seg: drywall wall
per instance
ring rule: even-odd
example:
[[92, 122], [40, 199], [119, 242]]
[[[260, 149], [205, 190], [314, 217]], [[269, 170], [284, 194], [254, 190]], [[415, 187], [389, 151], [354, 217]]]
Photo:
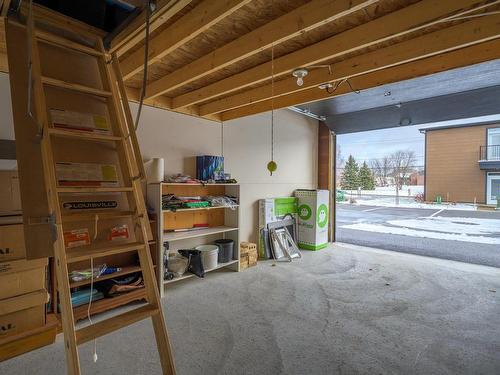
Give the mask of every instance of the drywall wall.
[[[275, 111], [275, 158], [279, 168], [271, 177], [265, 166], [270, 159], [270, 113], [252, 116], [224, 123], [224, 153], [227, 171], [241, 183], [241, 240], [256, 241], [257, 213], [257, 201], [262, 198], [289, 195], [297, 188], [316, 188], [317, 176], [317, 138], [318, 122], [287, 110]], [[182, 172], [195, 176], [195, 155], [219, 155], [221, 151], [221, 124], [214, 122], [146, 106], [144, 106], [138, 132], [138, 137], [144, 160], [148, 160], [154, 157], [164, 157], [166, 173], [171, 174]], [[14, 139], [9, 83], [7, 74], [0, 73], [0, 139]], [[0, 169], [13, 169], [16, 162], [0, 161]], [[137, 109], [136, 104], [130, 103], [134, 116]]]
[[[278, 170], [271, 177], [266, 168], [271, 153], [270, 113], [255, 115], [224, 123], [224, 144], [225, 168], [241, 185], [241, 240], [256, 241], [256, 235], [258, 207], [258, 199], [269, 197], [291, 195], [296, 188], [316, 188], [317, 180], [317, 138], [318, 122], [287, 110], [281, 110], [275, 112], [275, 145], [274, 158], [278, 165]], [[213, 155], [220, 155], [222, 151], [221, 125], [218, 123], [144, 106], [138, 132], [138, 137], [142, 153], [145, 160], [155, 157], [163, 157], [165, 161], [165, 172], [171, 174], [180, 172], [195, 175], [195, 156], [204, 154]], [[134, 115], [138, 106], [132, 103]]]

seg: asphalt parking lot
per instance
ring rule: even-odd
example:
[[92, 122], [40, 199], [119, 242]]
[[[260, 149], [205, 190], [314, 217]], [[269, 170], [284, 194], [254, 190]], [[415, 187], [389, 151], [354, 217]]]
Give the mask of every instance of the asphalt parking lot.
[[496, 267], [500, 267], [500, 211], [472, 211], [385, 207], [361, 205], [337, 204], [336, 221], [336, 241], [395, 251]]

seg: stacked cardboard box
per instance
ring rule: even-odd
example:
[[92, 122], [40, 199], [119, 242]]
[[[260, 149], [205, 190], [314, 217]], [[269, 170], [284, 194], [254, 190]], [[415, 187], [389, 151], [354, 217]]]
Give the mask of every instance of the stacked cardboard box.
[[[46, 278], [47, 258], [32, 260], [26, 260], [26, 253], [22, 218], [19, 214], [21, 210], [20, 203], [12, 200], [0, 201], [0, 320], [0, 361], [4, 360], [32, 348], [29, 344], [34, 341], [28, 339], [28, 333], [40, 330], [46, 325], [46, 304], [49, 298], [46, 289]], [[16, 197], [19, 193], [17, 183], [12, 181], [18, 178], [12, 172], [0, 174], [0, 190], [8, 192], [10, 197]], [[21, 348], [18, 341], [23, 338], [23, 347]]]
[[240, 269], [245, 269], [256, 265], [258, 257], [257, 246], [255, 243], [243, 242], [240, 245]]

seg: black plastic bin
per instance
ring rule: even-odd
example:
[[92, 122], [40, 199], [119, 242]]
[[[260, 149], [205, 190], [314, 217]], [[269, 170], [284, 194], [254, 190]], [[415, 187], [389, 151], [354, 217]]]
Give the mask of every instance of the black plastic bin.
[[234, 241], [229, 239], [220, 239], [213, 242], [219, 247], [218, 258], [218, 263], [226, 263], [232, 260], [233, 258]]

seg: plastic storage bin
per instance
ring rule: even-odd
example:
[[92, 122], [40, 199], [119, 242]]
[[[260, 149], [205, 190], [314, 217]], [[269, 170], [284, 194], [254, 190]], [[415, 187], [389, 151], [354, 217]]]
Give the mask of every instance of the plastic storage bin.
[[232, 260], [233, 258], [234, 241], [229, 239], [220, 239], [213, 242], [217, 245], [219, 249], [218, 258], [218, 262], [221, 263], [226, 263]]
[[202, 245], [194, 247], [196, 250], [200, 250], [201, 252], [202, 262], [204, 270], [204, 271], [208, 271], [217, 267], [218, 259], [219, 247], [215, 245]]

